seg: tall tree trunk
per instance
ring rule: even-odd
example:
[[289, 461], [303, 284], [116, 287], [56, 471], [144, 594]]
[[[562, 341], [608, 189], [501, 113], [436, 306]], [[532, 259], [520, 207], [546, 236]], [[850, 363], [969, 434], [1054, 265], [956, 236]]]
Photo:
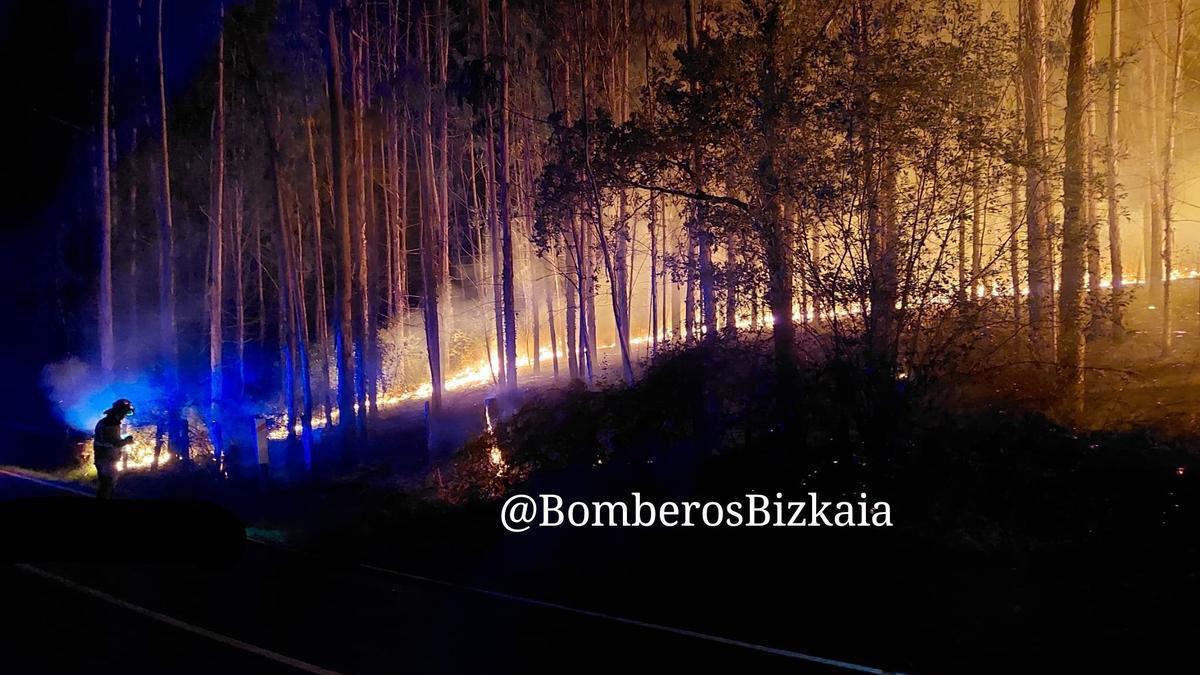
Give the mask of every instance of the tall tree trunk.
[[101, 228], [99, 322], [100, 360], [103, 371], [111, 373], [115, 364], [112, 273], [112, 213], [110, 147], [110, 74], [112, 15], [112, 0], [106, 2], [106, 12], [103, 54], [103, 79], [102, 83], [100, 139], [101, 147], [100, 167], [101, 189]]
[[1052, 270], [1049, 225], [1049, 188], [1046, 173], [1046, 74], [1043, 0], [1021, 0], [1020, 18], [1022, 41], [1020, 52], [1024, 117], [1024, 135], [1029, 164], [1026, 168], [1026, 219], [1028, 258], [1029, 313], [1031, 345], [1035, 359], [1047, 359], [1052, 352], [1053, 344], [1052, 300], [1051, 285]]
[[686, 340], [690, 343], [695, 337], [696, 324], [695, 317], [696, 297], [697, 239], [694, 215], [689, 215], [689, 221], [686, 226], [686, 243], [688, 247], [686, 259], [686, 279], [683, 310]]
[[[712, 235], [708, 230], [707, 207], [705, 203], [697, 201], [694, 207], [694, 218], [693, 225], [698, 253], [701, 310], [707, 341], [715, 341], [717, 336], [716, 325], [715, 281], [712, 264]], [[699, 35], [698, 4], [703, 0], [686, 0], [686, 7], [688, 51], [693, 52], [698, 46]], [[692, 146], [692, 172], [695, 177], [694, 189], [698, 193], [703, 191], [705, 178], [703, 169], [701, 146], [697, 143]], [[689, 85], [693, 91], [698, 90], [702, 84], [694, 79]], [[788, 313], [789, 321], [791, 313], [789, 309]]]
[[1019, 263], [1020, 253], [1019, 240], [1021, 216], [1020, 183], [1020, 170], [1017, 164], [1012, 164], [1009, 169], [1009, 205], [1010, 209], [1009, 226], [1009, 261], [1014, 324], [1014, 330], [1019, 333], [1022, 326], [1021, 280]]
[[174, 237], [170, 176], [170, 155], [169, 150], [163, 48], [163, 0], [159, 0], [157, 19], [157, 52], [162, 155], [161, 162], [162, 201], [160, 218], [159, 279], [160, 339], [168, 392], [167, 424], [171, 447], [179, 454], [184, 463], [190, 462], [187, 430], [181, 418], [181, 406], [178, 369], [178, 347], [176, 330], [175, 309]]
[[500, 10], [501, 52], [499, 58], [500, 68], [499, 121], [497, 171], [500, 234], [502, 239], [502, 285], [504, 318], [505, 386], [511, 390], [517, 387], [516, 356], [516, 319], [513, 271], [513, 250], [509, 192], [509, 87], [509, 45], [508, 0], [500, 0]]
[[1120, 220], [1120, 207], [1118, 191], [1118, 167], [1117, 155], [1119, 140], [1118, 132], [1119, 118], [1121, 6], [1121, 0], [1111, 0], [1108, 89], [1106, 168], [1106, 185], [1107, 215], [1112, 287], [1110, 310], [1110, 315], [1114, 331], [1119, 334], [1124, 331], [1123, 314], [1123, 295], [1124, 291]]
[[559, 375], [559, 353], [555, 309], [555, 298], [558, 292], [558, 277], [548, 263], [544, 265], [543, 272], [545, 276], [544, 288], [547, 311], [547, 321], [554, 378], [557, 379]]
[[1162, 97], [1160, 62], [1158, 56], [1157, 39], [1153, 39], [1154, 25], [1166, 22], [1165, 12], [1161, 13], [1156, 9], [1161, 3], [1156, 2], [1147, 4], [1150, 12], [1152, 40], [1155, 46], [1147, 50], [1145, 82], [1148, 90], [1147, 95], [1149, 102], [1145, 109], [1149, 120], [1149, 139], [1152, 150], [1149, 154], [1149, 205], [1150, 211], [1148, 256], [1146, 277], [1148, 294], [1147, 305], [1158, 306], [1163, 293], [1163, 218], [1161, 167], [1161, 157], [1156, 156], [1161, 150], [1160, 120], [1162, 115], [1159, 107]]
[[1085, 318], [1083, 300], [1086, 247], [1088, 236], [1088, 227], [1085, 201], [1087, 197], [1087, 164], [1091, 143], [1085, 118], [1092, 99], [1089, 64], [1093, 61], [1093, 42], [1094, 22], [1098, 0], [1075, 0], [1072, 12], [1067, 87], [1067, 105], [1064, 136], [1065, 161], [1063, 194], [1064, 204], [1061, 286], [1059, 301], [1060, 328], [1057, 352], [1062, 399], [1070, 414], [1077, 415], [1083, 411], [1083, 371], [1085, 344], [1083, 332]]
[[235, 198], [233, 208], [233, 230], [232, 243], [234, 247], [235, 313], [236, 349], [238, 369], [238, 386], [239, 398], [245, 396], [246, 391], [245, 344], [246, 340], [245, 321], [244, 255], [243, 244], [243, 196], [241, 182], [235, 179], [234, 188]]
[[[500, 242], [501, 238], [499, 219], [497, 211], [497, 169], [498, 163], [491, 96], [487, 96], [484, 105], [484, 115], [486, 148], [485, 167], [485, 198], [489, 233], [488, 242], [491, 266], [490, 285], [497, 344], [498, 381], [501, 387], [505, 389], [507, 372], [504, 333], [504, 304], [500, 281], [502, 264]], [[488, 0], [480, 0], [481, 34], [481, 52], [484, 58], [484, 69], [490, 73], [492, 60], [489, 47], [490, 19]]]
[[315, 158], [315, 147], [313, 128], [316, 121], [310, 117], [306, 124], [308, 154], [310, 171], [314, 250], [314, 261], [316, 282], [317, 338], [320, 344], [320, 354], [323, 410], [327, 423], [331, 420], [332, 410], [331, 389], [329, 381], [330, 358], [329, 331], [329, 320], [326, 295], [321, 205], [317, 164]]
[[985, 159], [976, 156], [972, 189], [973, 210], [971, 240], [971, 271], [969, 279], [970, 288], [969, 293], [971, 298], [976, 299], [981, 296], [983, 240], [986, 227], [987, 205], [987, 199], [986, 188], [982, 185], [983, 173], [985, 169]]
[[223, 332], [222, 328], [223, 300], [223, 260], [225, 157], [224, 54], [224, 2], [220, 6], [221, 31], [218, 38], [217, 81], [214, 132], [214, 172], [210, 234], [210, 273], [208, 293], [209, 307], [209, 339], [210, 411], [211, 434], [216, 460], [220, 461], [223, 450], [221, 405], [224, 397], [224, 385], [222, 367]]
[[347, 344], [353, 344], [352, 311], [352, 281], [350, 215], [347, 179], [345, 127], [346, 119], [343, 98], [342, 52], [335, 6], [331, 2], [327, 18], [328, 78], [328, 91], [330, 99], [331, 141], [331, 159], [333, 198], [333, 211], [337, 229], [338, 281], [338, 317], [335, 339], [335, 358], [338, 374], [338, 404], [339, 422], [347, 460], [354, 443], [355, 423], [355, 402], [351, 361], [347, 353]]
[[[1085, 113], [1086, 136], [1089, 142], [1088, 153], [1085, 158], [1084, 175], [1084, 217], [1087, 234], [1086, 249], [1087, 281], [1087, 314], [1088, 320], [1086, 328], [1087, 337], [1095, 337], [1101, 328], [1100, 317], [1103, 311], [1101, 300], [1101, 257], [1096, 192], [1094, 187], [1095, 171], [1096, 104], [1094, 94]], [[1093, 72], [1095, 68], [1094, 55], [1092, 61], [1087, 64], [1088, 72]]]
[[[293, 230], [288, 223], [278, 136], [274, 124], [276, 110], [252, 61], [246, 63], [258, 95], [269, 156], [268, 179], [272, 186], [278, 229], [277, 251], [279, 262], [277, 281], [279, 293], [279, 344], [284, 374], [284, 391], [288, 412], [288, 434], [290, 442], [295, 440], [295, 429], [298, 416], [302, 430], [303, 465], [306, 472], [311, 471], [312, 453], [312, 393], [307, 358], [307, 347], [303, 335], [306, 331], [300, 306], [303, 302], [296, 253], [293, 249]], [[300, 372], [299, 386], [303, 396], [303, 407], [298, 415], [295, 397], [297, 387], [296, 376], [297, 366]]]
[[419, 30], [419, 61], [422, 65], [424, 89], [428, 92], [423, 107], [420, 128], [421, 139], [419, 151], [421, 156], [420, 167], [422, 234], [420, 243], [422, 274], [422, 302], [424, 317], [427, 353], [431, 379], [431, 411], [436, 417], [442, 410], [443, 380], [440, 338], [439, 289], [439, 264], [441, 249], [441, 210], [438, 194], [434, 145], [433, 89], [429, 75], [432, 58], [429, 41], [428, 17], [424, 18], [425, 25]]
[[439, 291], [443, 294], [445, 310], [452, 315], [453, 307], [450, 296], [452, 289], [450, 280], [449, 245], [450, 217], [448, 115], [448, 103], [447, 99], [450, 19], [447, 0], [437, 0], [436, 82], [435, 86], [437, 90], [433, 100], [435, 105], [435, 150], [438, 161], [438, 185], [440, 213], [439, 223], [440, 229], [439, 239], [440, 249], [438, 261]]
[[369, 366], [368, 352], [370, 348], [369, 322], [370, 306], [368, 243], [367, 184], [369, 178], [366, 155], [367, 151], [363, 130], [366, 96], [364, 45], [355, 45], [354, 32], [349, 27], [353, 22], [353, 17], [347, 17], [346, 38], [350, 56], [350, 83], [352, 95], [351, 124], [353, 147], [353, 160], [351, 169], [355, 184], [354, 223], [354, 281], [347, 281], [358, 293], [352, 293], [352, 313], [354, 328], [353, 352], [354, 356], [354, 393], [357, 406], [356, 431], [360, 438], [364, 438], [368, 413]]
[[1172, 332], [1170, 320], [1174, 241], [1173, 186], [1175, 163], [1175, 136], [1181, 92], [1180, 87], [1182, 76], [1182, 59], [1185, 19], [1184, 0], [1177, 0], [1176, 9], [1176, 30], [1169, 96], [1169, 104], [1167, 120], [1165, 144], [1163, 152], [1162, 199], [1163, 225], [1163, 290], [1161, 343], [1163, 352], [1168, 352], [1172, 345]]
[[580, 376], [580, 369], [577, 344], [577, 315], [578, 311], [577, 302], [579, 295], [579, 281], [578, 276], [574, 271], [574, 254], [564, 250], [563, 254], [565, 283], [563, 288], [565, 297], [565, 313], [566, 353], [568, 365], [568, 372], [571, 379], [576, 381]]

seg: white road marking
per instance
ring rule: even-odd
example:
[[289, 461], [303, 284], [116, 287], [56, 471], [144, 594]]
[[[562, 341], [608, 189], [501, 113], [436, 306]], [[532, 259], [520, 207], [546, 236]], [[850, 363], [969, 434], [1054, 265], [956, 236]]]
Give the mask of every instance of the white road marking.
[[[375, 572], [519, 603], [657, 631], [824, 665], [851, 671], [879, 675], [904, 675], [903, 673], [837, 660], [701, 632], [573, 607], [566, 605], [442, 580], [360, 562], [359, 567]], [[0, 473], [76, 494], [90, 495], [74, 488], [1, 469]], [[264, 546], [295, 552], [294, 548], [278, 543], [247, 536], [248, 541]]]
[[300, 670], [318, 675], [339, 675], [336, 671], [329, 670], [198, 626], [193, 625], [165, 614], [132, 603], [99, 590], [49, 572], [28, 564], [19, 564], [15, 566], [29, 573], [121, 608], [141, 615], [173, 627], [274, 661]]

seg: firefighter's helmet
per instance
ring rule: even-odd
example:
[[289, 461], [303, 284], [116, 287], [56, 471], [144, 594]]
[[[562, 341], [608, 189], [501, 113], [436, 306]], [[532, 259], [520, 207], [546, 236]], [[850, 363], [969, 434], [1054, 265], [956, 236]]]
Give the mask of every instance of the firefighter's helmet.
[[104, 414], [118, 414], [122, 416], [127, 416], [133, 414], [134, 410], [134, 406], [130, 400], [122, 398], [114, 401], [110, 409], [106, 410]]

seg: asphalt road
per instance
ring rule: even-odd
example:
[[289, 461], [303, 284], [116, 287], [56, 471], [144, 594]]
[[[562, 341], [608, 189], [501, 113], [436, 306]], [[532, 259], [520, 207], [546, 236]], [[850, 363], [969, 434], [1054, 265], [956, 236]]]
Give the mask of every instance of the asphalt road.
[[[832, 673], [849, 671], [702, 636], [688, 635], [619, 618], [598, 616], [454, 585], [452, 580], [424, 581], [356, 564], [320, 562], [275, 545], [250, 543], [240, 561], [225, 569], [206, 569], [198, 565], [108, 565], [69, 563], [0, 566], [0, 671], [16, 673], [88, 673], [111, 672], [214, 673], [337, 672], [344, 673], [512, 673], [645, 672]], [[52, 488], [0, 473], [0, 499], [63, 494]]]

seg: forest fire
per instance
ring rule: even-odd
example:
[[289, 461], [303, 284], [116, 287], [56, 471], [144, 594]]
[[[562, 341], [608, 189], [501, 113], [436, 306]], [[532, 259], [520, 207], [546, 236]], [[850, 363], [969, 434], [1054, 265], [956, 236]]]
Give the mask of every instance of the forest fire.
[[[930, 322], [1011, 318], [1006, 329], [1040, 361], [1061, 363], [1076, 396], [1086, 364], [1084, 313], [1105, 313], [1119, 332], [1125, 301], [1105, 278], [1149, 286], [1154, 307], [1167, 307], [1171, 281], [1196, 278], [1178, 254], [1186, 250], [1176, 157], [1183, 75], [1184, 10], [1109, 15], [1105, 47], [1098, 47], [1095, 8], [1079, 4], [1079, 34], [1061, 6], [1048, 13], [1041, 0], [1015, 0], [988, 8], [915, 3], [879, 11], [877, 20], [821, 2], [766, 3], [787, 16], [785, 35], [768, 32], [752, 2], [701, 8], [591, 6], [583, 14], [554, 3], [542, 17], [490, 3], [430, 12], [419, 3], [377, 15], [368, 3], [304, 4], [285, 16], [250, 7], [219, 14], [202, 104], [204, 124], [173, 119], [165, 84], [143, 76], [102, 79], [103, 92], [125, 102], [159, 98], [159, 114], [111, 120], [142, 104], [104, 107], [97, 133], [104, 156], [121, 156], [98, 167], [102, 240], [95, 341], [103, 373], [123, 360], [152, 359], [164, 373], [190, 369], [201, 374], [172, 396], [211, 404], [213, 416], [268, 412], [271, 440], [304, 435], [301, 410], [311, 411], [311, 430], [358, 420], [368, 404], [385, 410], [473, 388], [519, 389], [532, 367], [553, 361], [564, 376], [594, 386], [614, 374], [631, 386], [650, 343], [707, 340], [730, 328], [770, 331], [775, 357], [794, 362], [801, 330], [866, 346], [871, 361], [910, 367]], [[259, 37], [270, 47], [289, 34], [311, 36], [302, 47], [260, 50], [224, 38], [226, 25], [269, 25], [284, 22]], [[1152, 60], [1125, 59], [1121, 21], [1154, 35]], [[1160, 107], [1117, 124], [1122, 80], [1145, 83], [1135, 97]], [[811, 53], [764, 74], [741, 59], [748, 45], [769, 61], [803, 43]], [[134, 251], [148, 241], [159, 247], [159, 266], [113, 265], [113, 251]], [[116, 56], [118, 69], [168, 71], [159, 52]], [[117, 300], [147, 304], [137, 291], [158, 284], [154, 312], [117, 312]], [[712, 87], [698, 87], [691, 65], [729, 62]], [[544, 35], [566, 35], [588, 49], [542, 52]], [[502, 19], [540, 25], [497, 41]], [[516, 64], [498, 56], [508, 49], [537, 58]], [[176, 245], [203, 248], [205, 256], [176, 256]], [[423, 47], [409, 37], [417, 24], [431, 34]], [[147, 9], [117, 11], [139, 26]], [[1104, 109], [1105, 126], [1080, 124]], [[865, 51], [894, 55], [884, 62], [866, 58]], [[134, 351], [128, 335], [151, 336]], [[208, 169], [172, 175], [171, 166]], [[186, 157], [171, 159], [172, 137]], [[657, 25], [689, 29], [656, 34]], [[1166, 327], [1163, 350], [1178, 332]]]
[[[118, 472], [138, 471], [161, 468], [169, 464], [173, 456], [169, 449], [160, 443], [156, 426], [127, 424], [126, 432], [133, 437], [133, 442], [122, 450], [121, 457], [116, 465]], [[88, 473], [94, 472], [92, 442], [88, 441], [84, 445], [81, 463]]]
[[[279, 533], [288, 550], [244, 545], [238, 565], [148, 580], [120, 573], [72, 582], [147, 611], [140, 623], [204, 627], [156, 644], [212, 644], [218, 666], [276, 657], [319, 673], [385, 670], [401, 652], [439, 672], [568, 670], [597, 643], [627, 639], [628, 615], [661, 621], [631, 637], [648, 645], [702, 629], [667, 655], [676, 669], [758, 672], [810, 653], [882, 657], [874, 672], [1016, 672], [1054, 649], [1078, 671], [1109, 669], [1096, 635], [1143, 658], [1198, 631], [1200, 476], [1200, 0], [420, 0], [18, 2], [1, 36], [14, 71], [5, 216], [13, 344], [0, 352], [19, 383], [0, 409], [0, 487], [17, 499], [52, 485], [13, 483], [18, 466], [122, 502], [72, 500], [88, 513], [156, 504], [162, 494], [220, 504], [245, 521], [242, 534]], [[890, 532], [774, 533], [699, 524], [628, 531], [570, 524], [516, 541], [495, 527], [495, 511], [517, 493], [600, 499], [626, 489], [670, 501], [754, 492], [860, 491], [897, 503]], [[525, 650], [549, 608], [591, 618], [560, 660]], [[441, 587], [405, 595], [422, 614], [353, 607], [389, 600], [358, 580], [386, 564], [406, 572], [392, 582]], [[463, 640], [434, 624], [447, 616], [492, 638]], [[391, 637], [415, 642], [351, 656], [340, 651]], [[55, 603], [14, 585], [29, 611], [57, 612]], [[499, 599], [513, 620], [497, 629], [494, 612], [459, 612]], [[774, 597], [794, 611], [786, 624], [753, 604]], [[103, 652], [131, 630], [116, 623], [94, 641]], [[153, 534], [202, 534], [176, 521]], [[392, 629], [416, 616], [433, 631]], [[68, 560], [44, 572], [74, 576]], [[291, 569], [276, 582], [262, 565]], [[635, 563], [663, 559], [651, 575]]]

